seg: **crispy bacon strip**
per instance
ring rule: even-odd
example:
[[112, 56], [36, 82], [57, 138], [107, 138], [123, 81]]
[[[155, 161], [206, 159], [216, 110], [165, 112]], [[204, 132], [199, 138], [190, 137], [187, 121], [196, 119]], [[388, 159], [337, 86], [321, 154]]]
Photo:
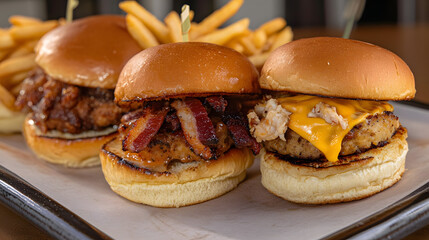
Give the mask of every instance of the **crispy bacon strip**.
[[226, 108], [228, 104], [228, 102], [221, 96], [209, 96], [211, 97], [207, 97], [205, 100], [216, 112], [220, 113], [224, 113]]
[[205, 159], [212, 159], [216, 157], [210, 146], [214, 146], [218, 143], [218, 139], [216, 136], [214, 127], [210, 119], [206, 110], [201, 102], [197, 99], [192, 98], [183, 101], [181, 100], [176, 100], [170, 105], [175, 108], [177, 112], [185, 138], [192, 148], [195, 153]]
[[142, 116], [133, 122], [123, 142], [123, 151], [139, 152], [146, 148], [155, 134], [158, 132], [164, 121], [166, 115], [168, 111], [168, 107], [160, 105], [159, 102], [149, 106], [143, 110]]
[[260, 152], [261, 146], [254, 138], [250, 136], [249, 131], [247, 127], [247, 123], [242, 115], [238, 113], [227, 113], [223, 116], [223, 120], [231, 134], [236, 147], [240, 148], [243, 147], [250, 147], [255, 155], [256, 155]]

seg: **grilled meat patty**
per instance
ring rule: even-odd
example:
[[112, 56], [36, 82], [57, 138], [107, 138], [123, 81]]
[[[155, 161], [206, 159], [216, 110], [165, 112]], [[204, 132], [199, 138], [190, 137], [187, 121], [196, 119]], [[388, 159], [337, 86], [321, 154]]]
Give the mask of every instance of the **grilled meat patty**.
[[[363, 152], [374, 146], [378, 146], [382, 145], [391, 138], [400, 126], [398, 118], [391, 112], [386, 112], [378, 114], [371, 115], [363, 122], [357, 125], [347, 134], [343, 140], [341, 148], [340, 156]], [[295, 158], [306, 159], [317, 159], [324, 158], [322, 152], [315, 147], [308, 141], [300, 136], [292, 130], [288, 129], [285, 134], [286, 141], [284, 141], [279, 138], [262, 142], [267, 151], [274, 152]]]
[[[172, 100], [174, 104], [168, 101], [147, 102], [143, 108], [127, 113], [122, 117], [119, 129], [119, 138], [122, 142], [122, 150], [127, 153], [128, 162], [138, 167], [144, 168], [159, 172], [167, 171], [171, 163], [179, 162], [186, 163], [196, 161], [206, 161], [215, 160], [220, 157], [232, 147], [242, 148], [249, 147], [257, 154], [261, 146], [250, 135], [244, 115], [239, 107], [220, 96], [212, 96], [205, 98], [188, 98], [184, 100]], [[183, 111], [179, 117], [178, 111]]]

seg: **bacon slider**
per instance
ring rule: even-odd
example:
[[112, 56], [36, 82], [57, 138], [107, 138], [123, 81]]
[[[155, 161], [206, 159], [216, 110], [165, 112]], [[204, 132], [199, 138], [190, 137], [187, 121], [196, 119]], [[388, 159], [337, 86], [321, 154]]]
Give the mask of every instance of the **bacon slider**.
[[115, 93], [115, 100], [118, 106], [135, 109], [122, 117], [119, 137], [104, 145], [100, 154], [103, 172], [106, 179], [113, 191], [126, 198], [133, 201], [159, 207], [179, 207], [198, 203], [215, 198], [235, 188], [245, 177], [247, 168], [252, 165], [255, 154], [259, 153], [260, 145], [250, 135], [241, 102], [254, 96], [260, 92], [257, 71], [248, 59], [239, 53], [228, 48], [208, 43], [187, 42], [166, 44], [144, 50], [129, 61], [121, 73]]
[[350, 201], [370, 196], [391, 186], [399, 180], [404, 171], [405, 160], [408, 147], [406, 140], [407, 132], [393, 113], [393, 107], [387, 100], [408, 100], [413, 98], [415, 94], [414, 77], [406, 63], [396, 55], [389, 51], [374, 45], [358, 41], [338, 38], [320, 37], [299, 40], [284, 45], [273, 52], [263, 67], [260, 80], [261, 87], [272, 92], [272, 97], [257, 105], [248, 115], [252, 135], [263, 144], [265, 151], [261, 157], [262, 185], [271, 192], [287, 200], [299, 203], [320, 204]]
[[70, 167], [85, 167], [99, 164], [98, 154], [103, 144], [115, 136], [122, 115], [124, 110], [116, 106], [114, 102], [114, 89], [120, 72], [125, 64], [132, 56], [142, 50], [127, 31], [124, 17], [120, 16], [106, 15], [84, 18], [62, 26], [46, 34], [39, 42], [36, 48], [36, 61], [39, 67], [31, 76], [24, 81], [23, 89], [16, 101], [16, 106], [22, 109], [33, 112], [28, 115], [24, 125], [24, 135], [29, 146], [35, 153], [40, 158], [53, 163], [60, 164]]

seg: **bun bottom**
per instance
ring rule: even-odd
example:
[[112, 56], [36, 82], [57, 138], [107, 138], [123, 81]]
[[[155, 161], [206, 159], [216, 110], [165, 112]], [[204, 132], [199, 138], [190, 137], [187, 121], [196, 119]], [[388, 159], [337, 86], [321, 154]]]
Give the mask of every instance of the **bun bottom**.
[[178, 162], [172, 164], [171, 169], [167, 172], [152, 172], [146, 169], [136, 167], [130, 164], [126, 160], [126, 153], [121, 150], [121, 141], [115, 139], [103, 146], [100, 156], [103, 172], [106, 180], [114, 192], [125, 198], [135, 202], [157, 207], [181, 207], [195, 204], [210, 200], [220, 196], [234, 189], [241, 182], [245, 179], [246, 173], [246, 169], [252, 165], [254, 157], [249, 149], [231, 149], [223, 156], [216, 160], [201, 162], [182, 163]]
[[100, 161], [98, 156], [102, 145], [116, 136], [118, 132], [115, 132], [105, 135], [94, 137], [90, 137], [70, 139], [50, 136], [45, 136], [37, 134], [38, 130], [36, 126], [32, 122], [30, 113], [24, 121], [23, 133], [26, 140], [27, 144], [37, 157], [46, 161], [52, 163], [74, 168], [90, 167], [99, 165]]
[[287, 161], [279, 159], [274, 153], [263, 153], [261, 160], [261, 164], [262, 183], [265, 188], [272, 193], [284, 199], [292, 202], [308, 204], [323, 204], [345, 202], [356, 200], [368, 197], [388, 188], [400, 180], [405, 168], [405, 160], [408, 149], [408, 145], [406, 141], [407, 136], [407, 132], [405, 128], [400, 128], [390, 140], [387, 144], [381, 147], [371, 149], [363, 153], [351, 156], [356, 160], [352, 161], [347, 164], [321, 168], [317, 168], [293, 164]]

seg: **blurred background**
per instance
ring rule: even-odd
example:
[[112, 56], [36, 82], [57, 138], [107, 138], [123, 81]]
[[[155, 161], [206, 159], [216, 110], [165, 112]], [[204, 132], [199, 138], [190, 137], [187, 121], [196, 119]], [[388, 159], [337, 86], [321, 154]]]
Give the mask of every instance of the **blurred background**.
[[[351, 35], [352, 39], [362, 40], [379, 45], [394, 52], [404, 59], [409, 65], [416, 77], [417, 93], [416, 100], [429, 104], [429, 80], [425, 80], [429, 74], [429, 70], [426, 66], [429, 61], [429, 0], [378, 0], [376, 1], [366, 1], [364, 10]], [[234, 22], [244, 17], [250, 17], [250, 28], [255, 29], [263, 23], [276, 17], [284, 17], [294, 33], [294, 39], [316, 36], [341, 36], [346, 23], [345, 12], [348, 0], [303, 0], [299, 1], [289, 0], [246, 0], [239, 12], [225, 24]], [[0, 27], [9, 27], [8, 17], [16, 14], [35, 17], [45, 20], [50, 19], [57, 19], [65, 16], [67, 0], [0, 0]], [[139, 0], [141, 4], [161, 20], [172, 10], [179, 12], [183, 4], [189, 4], [195, 12], [194, 21], [199, 22], [215, 10], [229, 1], [227, 0]], [[74, 17], [78, 18], [98, 14], [125, 14], [119, 9], [117, 0], [80, 0], [79, 6], [74, 10]]]
[[[348, 0], [302, 0], [298, 1], [290, 0], [247, 0], [239, 12], [228, 24], [244, 17], [251, 17], [250, 27], [255, 28], [274, 17], [285, 17], [291, 27], [323, 27], [342, 30], [345, 24], [343, 13]], [[413, 24], [423, 22], [429, 22], [429, 1], [425, 0], [378, 0], [376, 1], [367, 1], [361, 18], [357, 24], [361, 25], [388, 24]], [[8, 16], [15, 14], [36, 17], [44, 20], [64, 18], [67, 0], [0, 0], [0, 27], [8, 27]], [[195, 12], [195, 21], [199, 22], [212, 12], [228, 2], [227, 0], [139, 0], [141, 4], [161, 20], [173, 9], [179, 12], [182, 4], [189, 4]], [[81, 0], [73, 15], [77, 18], [98, 14], [124, 14], [119, 8], [117, 0]]]

